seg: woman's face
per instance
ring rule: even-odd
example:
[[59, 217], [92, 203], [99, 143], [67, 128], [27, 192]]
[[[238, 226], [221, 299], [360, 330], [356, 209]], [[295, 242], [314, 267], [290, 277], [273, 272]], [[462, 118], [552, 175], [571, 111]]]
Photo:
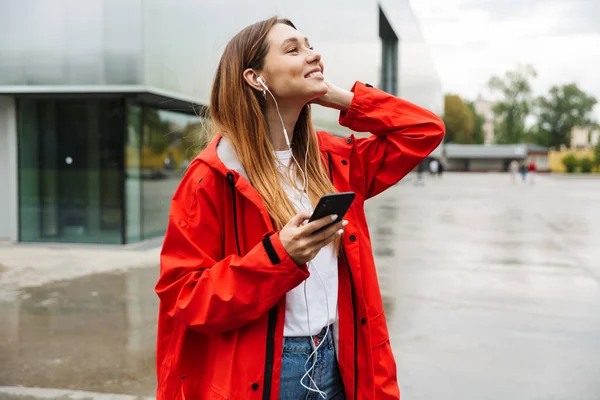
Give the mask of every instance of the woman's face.
[[263, 69], [260, 73], [271, 92], [279, 99], [297, 99], [306, 103], [323, 95], [328, 91], [324, 80], [323, 71], [324, 67], [321, 59], [321, 55], [313, 50], [307, 38], [292, 27], [281, 23], [275, 25], [270, 31], [267, 37], [269, 49], [266, 56]]

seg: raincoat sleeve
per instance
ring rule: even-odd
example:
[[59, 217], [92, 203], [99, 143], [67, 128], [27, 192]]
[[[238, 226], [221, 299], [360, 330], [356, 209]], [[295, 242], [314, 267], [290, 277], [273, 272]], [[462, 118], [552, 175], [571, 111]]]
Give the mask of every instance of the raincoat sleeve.
[[357, 81], [351, 91], [355, 94], [349, 110], [340, 114], [339, 123], [357, 132], [372, 132], [370, 137], [355, 139], [354, 153], [363, 172], [351, 176], [363, 176], [365, 199], [375, 196], [396, 183], [412, 170], [440, 144], [445, 133], [444, 123], [437, 115], [425, 109]]
[[161, 309], [190, 328], [205, 334], [213, 334], [237, 329], [262, 316], [280, 300], [282, 296], [306, 279], [309, 275], [305, 265], [299, 266], [289, 257], [276, 232], [267, 236], [244, 256], [230, 255], [222, 259], [217, 259], [222, 251], [221, 232], [216, 210], [201, 191], [197, 191], [194, 209], [196, 215], [186, 219], [178, 209], [177, 199], [174, 198], [170, 217], [160, 259], [160, 276], [155, 289], [160, 299]]

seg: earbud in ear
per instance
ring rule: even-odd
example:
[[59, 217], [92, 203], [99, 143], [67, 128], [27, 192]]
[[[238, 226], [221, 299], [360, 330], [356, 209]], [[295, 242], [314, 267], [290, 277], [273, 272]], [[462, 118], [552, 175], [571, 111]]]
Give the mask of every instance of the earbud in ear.
[[265, 90], [268, 90], [268, 88], [265, 83], [263, 79], [261, 79], [263, 78], [259, 76], [258, 75], [257, 80]]

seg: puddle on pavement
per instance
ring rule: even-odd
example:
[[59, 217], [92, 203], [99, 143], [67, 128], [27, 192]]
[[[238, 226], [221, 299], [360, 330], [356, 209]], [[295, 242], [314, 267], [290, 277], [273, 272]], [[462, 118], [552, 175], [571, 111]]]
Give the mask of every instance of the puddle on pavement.
[[50, 284], [42, 287], [23, 290], [17, 298], [0, 304], [0, 386], [13, 386], [17, 385], [151, 396], [155, 394], [155, 346], [158, 300], [153, 290], [158, 274], [158, 267], [132, 270], [123, 274], [104, 274]]

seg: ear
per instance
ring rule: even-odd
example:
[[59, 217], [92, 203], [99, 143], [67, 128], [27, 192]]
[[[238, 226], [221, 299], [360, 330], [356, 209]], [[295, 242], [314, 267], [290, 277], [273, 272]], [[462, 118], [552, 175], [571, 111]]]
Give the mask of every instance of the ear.
[[251, 86], [253, 88], [258, 91], [263, 91], [264, 89], [257, 79], [259, 75], [253, 69], [249, 68], [243, 71], [243, 77], [247, 84]]

